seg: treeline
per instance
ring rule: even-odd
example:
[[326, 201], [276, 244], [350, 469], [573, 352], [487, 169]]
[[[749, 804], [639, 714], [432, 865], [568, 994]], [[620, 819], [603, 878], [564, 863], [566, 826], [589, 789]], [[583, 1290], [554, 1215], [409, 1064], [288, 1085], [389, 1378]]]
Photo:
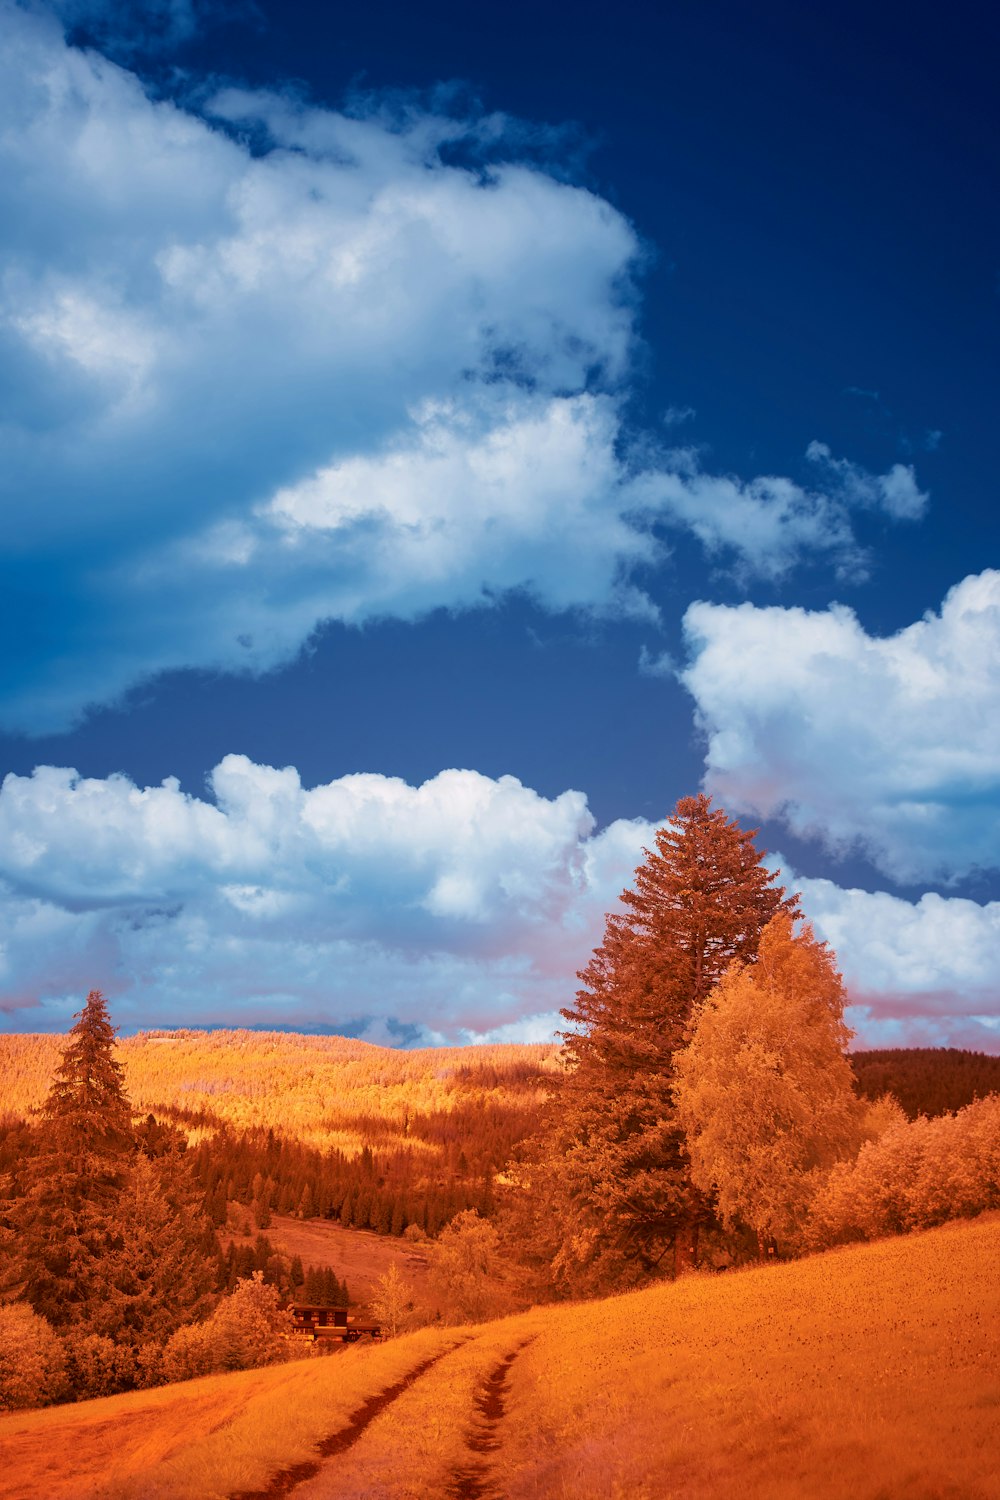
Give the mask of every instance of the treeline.
[[252, 1243], [240, 1244], [234, 1239], [229, 1244], [227, 1252], [220, 1256], [219, 1291], [232, 1293], [241, 1281], [252, 1279], [258, 1272], [265, 1285], [274, 1286], [286, 1300], [313, 1306], [349, 1307], [351, 1302], [348, 1285], [328, 1266], [304, 1266], [300, 1256], [287, 1257], [277, 1250], [266, 1235], [258, 1234]]
[[[401, 1125], [406, 1146], [397, 1145], [399, 1125], [386, 1132], [386, 1122], [377, 1115], [352, 1116], [352, 1125], [367, 1143], [358, 1154], [318, 1149], [284, 1137], [272, 1129], [235, 1131], [217, 1123], [213, 1132], [202, 1118], [198, 1127], [205, 1132], [188, 1154], [193, 1171], [204, 1189], [207, 1212], [215, 1225], [225, 1225], [230, 1204], [239, 1203], [251, 1211], [256, 1228], [267, 1229], [272, 1213], [338, 1220], [342, 1225], [399, 1237], [413, 1224], [432, 1238], [460, 1212], [473, 1209], [486, 1218], [494, 1206], [494, 1181], [521, 1140], [538, 1126], [538, 1108], [531, 1104], [492, 1101], [477, 1094], [446, 1110], [408, 1110]], [[181, 1111], [163, 1110], [183, 1124]]]
[[932, 1118], [965, 1108], [976, 1100], [1000, 1091], [1000, 1057], [956, 1048], [916, 1048], [912, 1049], [886, 1049], [856, 1052], [850, 1058], [860, 1092], [873, 1100], [888, 1092], [896, 1099], [910, 1120], [924, 1115]]
[[0, 1132], [0, 1409], [97, 1396], [215, 1371], [245, 1368], [289, 1357], [292, 1315], [281, 1304], [292, 1299], [344, 1305], [349, 1291], [330, 1269], [285, 1260], [262, 1233], [252, 1245], [231, 1244], [224, 1254], [182, 1132], [151, 1115], [137, 1123], [115, 1055], [114, 1033], [101, 992], [92, 991], [74, 1028], [36, 1121], [6, 1119]]

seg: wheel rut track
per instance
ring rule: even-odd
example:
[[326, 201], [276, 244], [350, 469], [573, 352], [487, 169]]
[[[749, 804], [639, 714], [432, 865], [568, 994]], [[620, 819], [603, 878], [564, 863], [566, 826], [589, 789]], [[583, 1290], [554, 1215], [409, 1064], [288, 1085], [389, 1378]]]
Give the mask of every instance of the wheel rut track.
[[466, 1435], [466, 1445], [473, 1457], [470, 1462], [455, 1469], [449, 1477], [446, 1493], [450, 1500], [497, 1500], [500, 1494], [495, 1477], [491, 1475], [489, 1457], [501, 1447], [499, 1428], [506, 1414], [506, 1402], [510, 1369], [520, 1354], [534, 1339], [529, 1338], [515, 1347], [495, 1366], [475, 1397], [474, 1405], [479, 1417]]
[[351, 1414], [344, 1426], [320, 1441], [316, 1446], [319, 1457], [313, 1460], [306, 1460], [278, 1471], [265, 1488], [235, 1492], [227, 1500], [276, 1500], [293, 1492], [296, 1487], [319, 1474], [324, 1460], [343, 1453], [354, 1445], [377, 1416], [442, 1359], [455, 1350], [460, 1344], [445, 1349], [422, 1362], [393, 1384], [369, 1398]]

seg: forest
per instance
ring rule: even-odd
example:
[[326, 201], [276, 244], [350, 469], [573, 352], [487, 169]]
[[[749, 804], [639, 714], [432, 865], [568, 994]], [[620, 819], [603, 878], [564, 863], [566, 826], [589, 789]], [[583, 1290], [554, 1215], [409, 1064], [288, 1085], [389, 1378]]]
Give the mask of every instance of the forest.
[[420, 1294], [395, 1264], [380, 1280], [372, 1308], [389, 1335], [441, 1318], [473, 1321], [536, 1304], [612, 1293], [675, 1278], [696, 1267], [715, 1272], [759, 1260], [794, 1259], [837, 1244], [884, 1238], [1000, 1206], [1000, 1059], [952, 1049], [851, 1053], [837, 964], [739, 826], [703, 797], [681, 799], [582, 973], [561, 1046], [392, 1051], [345, 1039], [245, 1032], [156, 1032], [119, 1042], [102, 992], [92, 991], [69, 1038], [11, 1037], [0, 1042], [9, 1102], [0, 1129], [0, 1406], [14, 1407], [90, 1397], [287, 1359], [290, 1352], [288, 1302], [345, 1303], [352, 1293], [335, 1271], [284, 1253], [267, 1237], [273, 1220], [324, 1221], [424, 1248], [433, 1298]]

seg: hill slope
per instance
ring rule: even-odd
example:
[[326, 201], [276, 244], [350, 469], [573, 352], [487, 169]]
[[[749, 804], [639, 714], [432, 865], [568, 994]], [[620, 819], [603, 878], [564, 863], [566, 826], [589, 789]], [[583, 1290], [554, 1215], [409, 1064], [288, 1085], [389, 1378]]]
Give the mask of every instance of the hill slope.
[[[559, 1048], [553, 1044], [507, 1044], [403, 1051], [347, 1038], [243, 1031], [141, 1033], [120, 1042], [117, 1055], [124, 1068], [126, 1090], [138, 1112], [165, 1106], [237, 1128], [269, 1128], [314, 1146], [359, 1152], [376, 1128], [384, 1144], [390, 1137], [413, 1144], [409, 1129], [414, 1112], [448, 1111], [487, 1092], [493, 1102], [519, 1109], [541, 1098], [544, 1076], [558, 1068]], [[5, 1080], [3, 1108], [21, 1116], [43, 1103], [66, 1040], [63, 1036], [0, 1034], [0, 1069]]]
[[[1000, 1214], [914, 1236], [843, 1250], [791, 1264], [683, 1281], [596, 1303], [547, 1308], [475, 1329], [428, 1330], [379, 1348], [0, 1420], [8, 1493], [24, 1500], [213, 1500], [262, 1487], [281, 1467], [317, 1458], [316, 1440], [331, 1436], [330, 1457], [292, 1491], [300, 1500], [367, 1496], [393, 1500], [480, 1494], [491, 1480], [509, 1500], [588, 1500], [613, 1496], [642, 1500], [740, 1495], [741, 1500], [998, 1500]], [[379, 1392], [391, 1393], [385, 1408], [349, 1422]], [[432, 1360], [403, 1390], [392, 1388]]]

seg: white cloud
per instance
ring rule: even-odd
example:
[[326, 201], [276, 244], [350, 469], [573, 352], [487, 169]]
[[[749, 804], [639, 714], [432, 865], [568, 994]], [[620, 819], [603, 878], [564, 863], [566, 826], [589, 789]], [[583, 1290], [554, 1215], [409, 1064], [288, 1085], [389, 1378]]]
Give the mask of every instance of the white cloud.
[[659, 518], [694, 533], [710, 557], [722, 559], [741, 578], [782, 579], [806, 557], [827, 557], [839, 576], [856, 581], [866, 577], [868, 558], [854, 536], [851, 510], [879, 506], [895, 520], [914, 520], [921, 514], [927, 497], [916, 491], [913, 471], [898, 464], [886, 475], [873, 475], [846, 460], [833, 460], [824, 444], [812, 443], [806, 457], [822, 462], [827, 482], [822, 489], [807, 488], [786, 477], [765, 474], [746, 481], [736, 476], [705, 473], [695, 449], [673, 449], [633, 482], [635, 493]]
[[[576, 992], [576, 974], [603, 935], [605, 917], [653, 841], [654, 825], [622, 819], [597, 833], [583, 794], [571, 790], [548, 800], [509, 776], [494, 780], [471, 771], [446, 770], [417, 788], [381, 775], [355, 775], [306, 789], [294, 768], [275, 769], [230, 754], [212, 773], [212, 801], [184, 795], [174, 781], [141, 789], [120, 775], [97, 781], [42, 767], [30, 777], [7, 776], [0, 793], [0, 1010], [18, 1030], [64, 1026], [89, 987], [100, 984], [113, 998], [116, 1020], [128, 1028], [218, 1023], [360, 1030], [373, 1037], [416, 1035], [426, 1042], [537, 1039], [559, 1029], [558, 1011]], [[916, 903], [786, 873], [782, 883], [801, 891], [804, 910], [839, 955], [863, 1042], [922, 1040], [989, 1047], [1000, 1023], [1000, 907], [928, 894]]]
[[[55, 731], [154, 672], [187, 666], [256, 673], [290, 660], [320, 623], [482, 605], [517, 587], [547, 608], [653, 612], [640, 590], [642, 574], [662, 556], [662, 529], [691, 529], [716, 559], [742, 573], [781, 578], [803, 555], [820, 554], [848, 573], [862, 566], [848, 512], [873, 503], [909, 516], [907, 473], [873, 478], [839, 461], [824, 464], [829, 496], [778, 478], [711, 477], [689, 453], [643, 456], [627, 442], [620, 416], [632, 363], [639, 240], [624, 217], [595, 194], [517, 159], [548, 137], [501, 116], [452, 119], [444, 105], [370, 101], [352, 114], [308, 105], [281, 94], [228, 89], [198, 109], [148, 97], [137, 77], [97, 54], [68, 47], [53, 19], [0, 0], [0, 381], [8, 397], [0, 437], [0, 574], [0, 608], [16, 582], [20, 649], [2, 663], [0, 723], [30, 733]], [[156, 2], [164, 27], [186, 26], [190, 7]]]
[[120, 775], [97, 781], [45, 766], [29, 777], [7, 776], [0, 794], [0, 1006], [29, 1026], [53, 1015], [66, 1019], [88, 986], [99, 983], [116, 996], [116, 1016], [127, 1025], [195, 1024], [214, 1019], [251, 1023], [256, 1016], [302, 1026], [392, 1022], [446, 1035], [514, 1034], [534, 1017], [554, 1014], [575, 989], [574, 973], [603, 932], [603, 921], [652, 836], [650, 824], [621, 821], [597, 834], [582, 793], [545, 799], [509, 776], [495, 781], [471, 771], [445, 771], [419, 787], [378, 775], [357, 775], [305, 789], [294, 769], [263, 767], [231, 754], [212, 773], [213, 802], [184, 795], [174, 781], [142, 790]]
[[693, 603], [684, 616], [691, 663], [681, 677], [697, 703], [698, 720], [707, 737], [706, 786], [731, 812], [784, 820], [799, 836], [820, 838], [833, 852], [859, 848], [887, 874], [901, 881], [953, 879], [1000, 861], [1000, 571], [968, 577], [949, 592], [940, 609], [888, 638], [869, 637], [852, 611], [836, 605], [825, 611]]
[[873, 475], [846, 459], [835, 459], [827, 445], [815, 440], [807, 448], [807, 458], [826, 474], [828, 491], [840, 495], [849, 506], [881, 510], [895, 520], [917, 520], [924, 514], [930, 497], [918, 488], [913, 466], [895, 463], [886, 475]]
[[967, 1046], [979, 1050], [1000, 1051], [1000, 902], [982, 904], [929, 892], [914, 903], [886, 893], [842, 888], [827, 879], [800, 879], [786, 868], [782, 878], [802, 895], [802, 906], [820, 936], [834, 948], [853, 1007], [848, 1018], [858, 1032], [857, 1046]]

